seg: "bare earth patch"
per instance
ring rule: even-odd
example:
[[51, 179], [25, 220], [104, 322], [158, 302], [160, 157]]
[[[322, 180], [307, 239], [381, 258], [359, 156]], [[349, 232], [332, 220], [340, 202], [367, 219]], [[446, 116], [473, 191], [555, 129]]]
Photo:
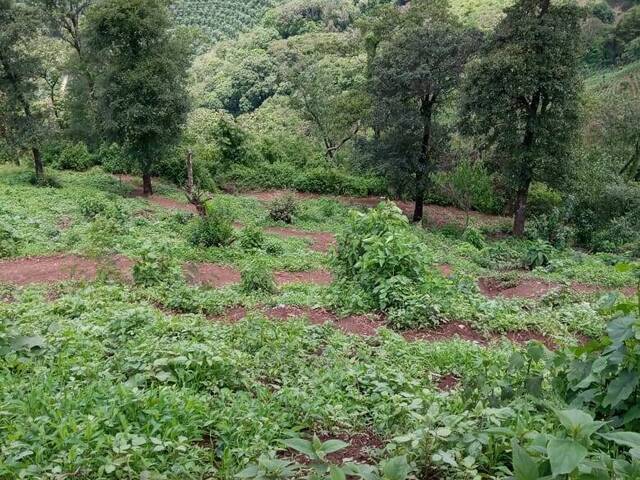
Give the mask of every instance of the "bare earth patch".
[[283, 285], [297, 283], [309, 283], [319, 285], [330, 285], [333, 279], [331, 273], [325, 270], [312, 270], [314, 271], [298, 272], [276, 272], [274, 276], [278, 285]]
[[437, 387], [440, 391], [447, 392], [451, 391], [456, 389], [460, 382], [460, 378], [452, 374], [448, 374], [440, 377], [437, 383]]
[[312, 250], [320, 252], [327, 252], [331, 247], [335, 245], [336, 240], [334, 234], [329, 232], [314, 232], [304, 231], [286, 227], [267, 227], [265, 232], [287, 238], [289, 237], [306, 239], [310, 241]]
[[435, 267], [440, 271], [442, 275], [448, 278], [452, 276], [454, 272], [454, 270], [452, 266], [448, 264], [440, 264]]
[[511, 283], [504, 283], [497, 279], [489, 278], [480, 278], [478, 283], [481, 293], [490, 298], [508, 298], [536, 299], [541, 298], [553, 291], [561, 287], [557, 284], [535, 279], [524, 279], [518, 280], [517, 285], [513, 286]]
[[133, 262], [123, 256], [116, 256], [99, 260], [68, 254], [59, 254], [48, 256], [13, 259], [0, 262], [0, 283], [8, 283], [16, 285], [22, 285], [60, 282], [78, 280], [90, 281], [95, 279], [100, 269], [114, 269], [129, 277]]
[[[375, 459], [376, 450], [382, 450], [385, 446], [384, 440], [374, 432], [370, 430], [355, 433], [343, 432], [331, 434], [332, 433], [316, 433], [317, 437], [323, 442], [328, 440], [335, 439], [341, 440], [349, 445], [342, 450], [327, 455], [327, 460], [333, 464], [340, 465], [345, 462], [366, 463], [372, 463]], [[308, 458], [292, 450], [288, 450], [282, 453], [282, 458], [290, 458], [302, 464], [309, 464], [310, 462]]]
[[[241, 272], [232, 267], [210, 263], [188, 263], [183, 266], [183, 270], [187, 281], [193, 284], [207, 285], [214, 288], [221, 288], [230, 285], [239, 283], [241, 280]], [[316, 271], [296, 272], [274, 272], [274, 277], [278, 285], [286, 285], [296, 283], [310, 283], [322, 285], [330, 284], [332, 280], [331, 274], [324, 270], [314, 270]]]

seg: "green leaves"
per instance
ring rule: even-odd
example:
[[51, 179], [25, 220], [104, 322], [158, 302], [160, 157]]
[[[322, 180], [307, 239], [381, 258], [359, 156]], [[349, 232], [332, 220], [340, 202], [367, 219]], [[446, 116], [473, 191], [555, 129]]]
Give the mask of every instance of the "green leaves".
[[572, 473], [587, 456], [588, 450], [582, 445], [574, 440], [568, 439], [559, 439], [555, 438], [550, 440], [547, 446], [547, 450], [552, 472], [554, 476]]
[[536, 461], [524, 450], [515, 439], [512, 442], [513, 456], [512, 458], [515, 480], [538, 480], [539, 476], [539, 470]]
[[636, 388], [640, 380], [640, 374], [636, 371], [627, 370], [623, 372], [609, 384], [606, 395], [603, 401], [604, 406], [616, 407], [629, 398]]
[[327, 455], [345, 449], [349, 444], [343, 441], [335, 439], [332, 439], [322, 442], [315, 434], [312, 440], [307, 440], [300, 438], [293, 438], [282, 440], [283, 444], [303, 454], [313, 461], [324, 461]]
[[640, 433], [634, 432], [613, 432], [611, 433], [599, 434], [601, 437], [614, 442], [619, 445], [626, 446], [632, 448], [640, 448]]

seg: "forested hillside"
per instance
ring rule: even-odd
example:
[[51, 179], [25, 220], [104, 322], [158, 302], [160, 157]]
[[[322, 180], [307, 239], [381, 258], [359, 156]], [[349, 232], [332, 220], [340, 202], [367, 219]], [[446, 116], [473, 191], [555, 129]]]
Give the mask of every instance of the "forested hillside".
[[0, 0], [0, 480], [214, 480], [423, 480], [640, 480], [640, 5], [635, 0], [99, 0]]

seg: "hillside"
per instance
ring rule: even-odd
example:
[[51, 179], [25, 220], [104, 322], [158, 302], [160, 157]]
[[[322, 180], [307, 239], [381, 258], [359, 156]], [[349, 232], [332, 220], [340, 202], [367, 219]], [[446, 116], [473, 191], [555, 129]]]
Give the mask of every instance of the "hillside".
[[249, 29], [261, 19], [267, 9], [277, 4], [279, 0], [183, 0], [174, 4], [173, 8], [178, 22], [187, 26], [198, 27], [213, 40], [219, 40], [225, 38], [232, 38]]

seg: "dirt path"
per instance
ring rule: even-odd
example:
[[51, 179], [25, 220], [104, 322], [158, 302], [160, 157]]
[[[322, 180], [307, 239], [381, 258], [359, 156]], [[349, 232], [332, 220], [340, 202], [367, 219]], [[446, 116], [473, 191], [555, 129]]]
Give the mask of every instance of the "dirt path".
[[[205, 263], [189, 263], [184, 266], [185, 276], [190, 283], [196, 284], [207, 285], [214, 288], [219, 288], [234, 284], [239, 283], [241, 279], [240, 271], [232, 267], [215, 264]], [[332, 277], [328, 271], [322, 270], [315, 270], [304, 272], [274, 272], [274, 276], [276, 283], [281, 286], [296, 283], [311, 283], [321, 285], [327, 285], [331, 283]]]

